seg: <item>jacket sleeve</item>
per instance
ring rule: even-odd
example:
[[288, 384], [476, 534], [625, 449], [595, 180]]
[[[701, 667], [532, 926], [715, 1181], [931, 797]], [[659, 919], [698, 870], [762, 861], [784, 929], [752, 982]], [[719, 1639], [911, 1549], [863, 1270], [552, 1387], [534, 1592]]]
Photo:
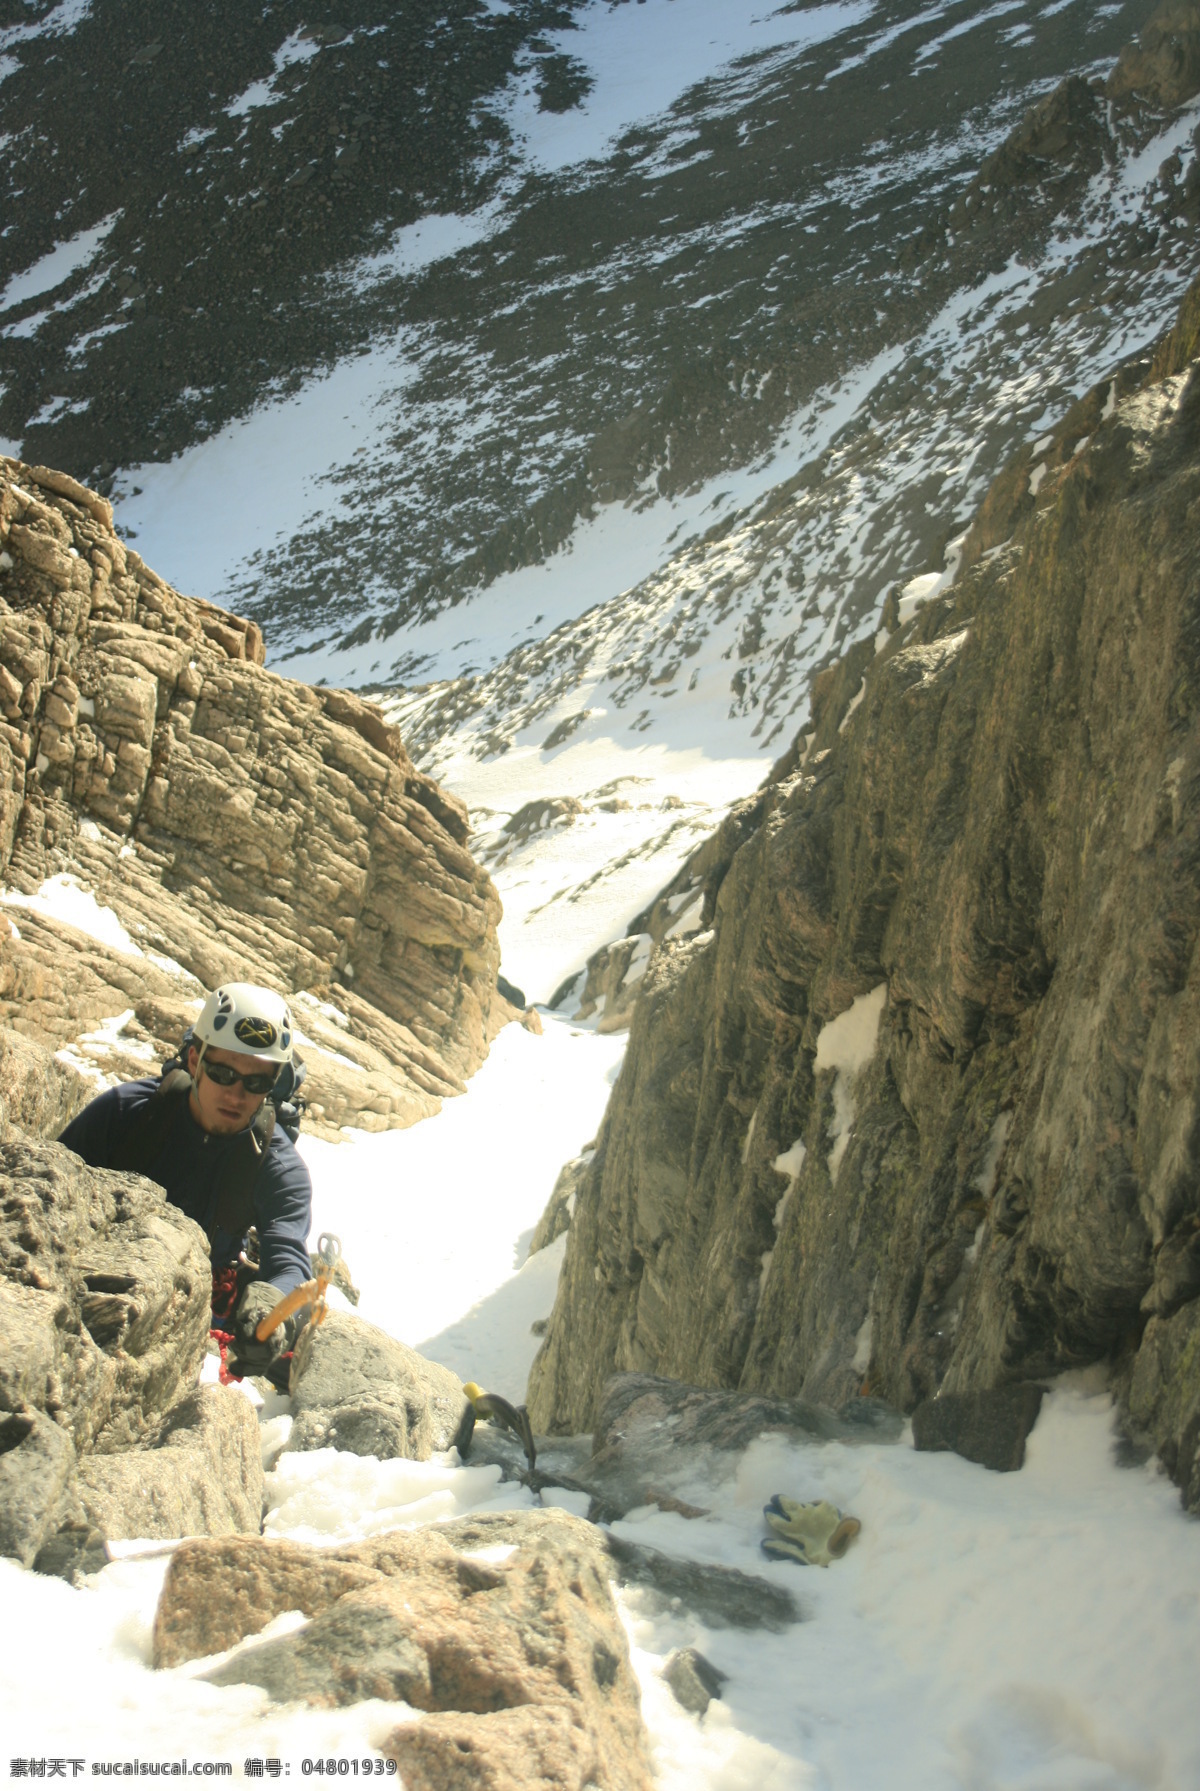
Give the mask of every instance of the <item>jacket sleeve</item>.
[[255, 1221], [260, 1243], [260, 1277], [285, 1293], [312, 1277], [307, 1241], [311, 1225], [312, 1188], [310, 1175], [297, 1150], [285, 1139], [274, 1141], [255, 1194]]

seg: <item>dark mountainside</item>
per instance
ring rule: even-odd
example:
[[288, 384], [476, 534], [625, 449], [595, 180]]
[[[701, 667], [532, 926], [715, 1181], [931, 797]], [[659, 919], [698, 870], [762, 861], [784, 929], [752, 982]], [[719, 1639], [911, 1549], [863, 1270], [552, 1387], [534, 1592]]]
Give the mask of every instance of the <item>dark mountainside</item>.
[[[620, 1369], [840, 1403], [868, 1391], [909, 1411], [936, 1393], [988, 1388], [1104, 1361], [1114, 1370], [1131, 1436], [1156, 1448], [1193, 1508], [1200, 1510], [1200, 984], [1197, 980], [1200, 734], [1200, 286], [1150, 363], [1134, 363], [1074, 407], [1037, 458], [1027, 449], [994, 485], [971, 530], [958, 583], [899, 627], [892, 598], [878, 651], [866, 642], [818, 681], [814, 727], [677, 881], [705, 884], [705, 932], [657, 952], [634, 1013], [627, 1061], [578, 1192], [557, 1304], [530, 1383], [536, 1425], [575, 1432], [592, 1424], [603, 1382]], [[857, 1036], [828, 1025], [856, 1003]]]
[[[0, 430], [26, 457], [95, 481], [167, 459], [262, 399], [375, 342], [402, 341], [415, 373], [384, 443], [335, 473], [343, 510], [269, 548], [219, 596], [268, 627], [273, 652], [315, 640], [380, 638], [379, 679], [422, 676], [405, 656], [402, 625], [556, 549], [580, 515], [646, 487], [670, 495], [766, 449], [798, 403], [888, 348], [901, 354], [883, 409], [903, 411], [939, 388], [940, 367], [904, 350], [949, 297], [1044, 244], [1121, 142], [1149, 140], [1154, 123], [1090, 88], [1153, 12], [1150, 2], [1010, 13], [886, 0], [824, 43], [751, 61], [687, 94], [665, 119], [628, 131], [605, 159], [548, 174], [521, 161], [501, 98], [515, 70], [552, 110], [568, 109], [586, 83], [565, 50], [579, 5], [529, 0], [495, 13], [472, 1], [302, 8], [142, 7], [97, 0], [70, 30], [24, 37], [49, 6], [6, 0], [15, 68], [0, 85], [5, 275], [29, 268], [57, 242], [116, 218], [95, 257], [55, 289], [6, 308], [0, 346]], [[1192, 242], [1196, 196], [1180, 182], [1155, 221], [1110, 228], [1059, 271], [1026, 321], [1036, 339], [1155, 280]], [[466, 213], [495, 198], [505, 211], [485, 240], [412, 276], [386, 259], [396, 229], [429, 214]], [[1025, 108], [1073, 71], [1072, 88], [1016, 156], [971, 184]], [[998, 470], [1028, 420], [1022, 396], [991, 420], [977, 477]], [[924, 558], [945, 526], [918, 502], [909, 517]], [[229, 111], [252, 81], [269, 84], [273, 103]], [[95, 82], [106, 94], [102, 108], [65, 99]]]

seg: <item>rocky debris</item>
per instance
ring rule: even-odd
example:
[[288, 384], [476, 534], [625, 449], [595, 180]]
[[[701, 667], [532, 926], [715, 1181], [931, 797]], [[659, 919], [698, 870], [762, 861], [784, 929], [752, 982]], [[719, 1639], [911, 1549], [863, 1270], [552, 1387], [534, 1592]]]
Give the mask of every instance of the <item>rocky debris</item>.
[[150, 1437], [195, 1380], [204, 1355], [209, 1321], [210, 1267], [204, 1234], [144, 1179], [90, 1169], [63, 1147], [14, 1137], [0, 1144], [0, 1468], [5, 1516], [0, 1531], [0, 1549], [29, 1564], [63, 1519], [74, 1519], [78, 1510], [77, 1459], [111, 1454]]
[[423, 1460], [455, 1443], [468, 1404], [459, 1377], [355, 1316], [331, 1312], [320, 1327], [307, 1326], [298, 1339], [291, 1375], [293, 1425], [286, 1448], [292, 1451], [331, 1447], [360, 1455]]
[[412, 766], [399, 735], [374, 706], [348, 692], [311, 689], [264, 671], [262, 635], [255, 624], [175, 593], [113, 532], [108, 504], [64, 475], [3, 459], [0, 474], [0, 874], [27, 899], [53, 877], [75, 878], [116, 914], [128, 939], [105, 945], [35, 908], [10, 907], [19, 933], [0, 940], [0, 1017], [25, 1034], [71, 1052], [93, 1074], [141, 1075], [176, 1046], [201, 990], [236, 976], [294, 993], [314, 1129], [331, 1133], [346, 1122], [377, 1131], [429, 1115], [480, 1063], [496, 1027], [515, 1016], [496, 994], [498, 896], [467, 850], [468, 820], [462, 805]]
[[699, 1650], [689, 1646], [672, 1652], [663, 1667], [661, 1676], [670, 1687], [675, 1698], [682, 1708], [700, 1718], [704, 1715], [711, 1701], [720, 1697], [722, 1688], [728, 1676], [715, 1667]]
[[771, 1582], [733, 1568], [707, 1564], [631, 1542], [627, 1538], [609, 1534], [605, 1543], [621, 1583], [641, 1588], [661, 1611], [675, 1611], [682, 1605], [711, 1627], [781, 1631], [803, 1619], [803, 1612], [791, 1593]]
[[[274, 1699], [332, 1709], [375, 1696], [431, 1713], [422, 1724], [397, 1727], [383, 1746], [410, 1786], [444, 1787], [466, 1782], [518, 1787], [544, 1782], [648, 1791], [650, 1780], [638, 1692], [611, 1592], [604, 1542], [595, 1528], [562, 1512], [518, 1512], [468, 1518], [421, 1531], [397, 1532], [334, 1551], [303, 1549], [256, 1538], [217, 1544], [190, 1544], [176, 1554], [163, 1587], [154, 1628], [156, 1661], [164, 1665], [253, 1632], [281, 1610], [301, 1609], [311, 1616], [303, 1629], [240, 1650], [205, 1677], [215, 1685], [258, 1684]], [[467, 1756], [477, 1776], [461, 1779]]]
[[1036, 1384], [1014, 1384], [969, 1393], [944, 1393], [918, 1406], [912, 1416], [914, 1447], [924, 1451], [951, 1450], [975, 1463], [1000, 1472], [1018, 1471], [1024, 1464], [1026, 1440], [1037, 1419], [1046, 1388]]
[[[958, 582], [903, 621], [893, 606], [886, 639], [862, 642], [815, 684], [813, 726], [774, 771], [713, 894], [713, 929], [651, 962], [635, 1012], [625, 1065], [577, 1196], [554, 1313], [529, 1381], [535, 1430], [577, 1432], [591, 1423], [613, 1372], [643, 1371], [838, 1406], [865, 1390], [908, 1412], [935, 1396], [1039, 1380], [1071, 1367], [1108, 1362], [1127, 1391], [1130, 1415], [1195, 1498], [1189, 1245], [1200, 1211], [1195, 1095], [1200, 1076], [1195, 957], [1200, 766], [1192, 505], [1200, 500], [1200, 411], [1193, 297], [1152, 363], [1088, 396], [1086, 436], [1073, 415], [1006, 477], [1009, 497], [980, 512], [995, 535], [1013, 490], [1024, 484], [1011, 540], [967, 541]], [[1143, 1306], [1155, 1286], [1174, 1313], [1163, 1319]]]
[[166, 1414], [154, 1434], [143, 1439], [137, 1447], [110, 1454], [93, 1454], [80, 1461], [75, 1493], [90, 1528], [104, 1536], [167, 1539], [193, 1535], [221, 1536], [260, 1531], [263, 1507], [263, 1472], [260, 1434], [256, 1410], [240, 1392], [227, 1387], [207, 1385], [196, 1388]]

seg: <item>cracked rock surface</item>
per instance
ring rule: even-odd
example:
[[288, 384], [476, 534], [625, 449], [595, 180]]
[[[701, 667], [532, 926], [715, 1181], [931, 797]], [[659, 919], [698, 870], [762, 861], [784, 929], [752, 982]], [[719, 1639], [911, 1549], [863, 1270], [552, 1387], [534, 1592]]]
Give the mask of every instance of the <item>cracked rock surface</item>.
[[529, 1386], [534, 1428], [568, 1434], [590, 1427], [612, 1372], [648, 1373], [837, 1405], [867, 1391], [908, 1412], [942, 1390], [962, 1395], [1104, 1362], [1122, 1389], [1126, 1422], [1161, 1454], [1192, 1509], [1200, 1509], [1200, 1272], [1196, 1272], [1200, 1177], [1197, 869], [1200, 864], [1200, 635], [1196, 518], [1200, 505], [1200, 288], [1192, 289], [1168, 338], [1079, 401], [1035, 455], [1027, 446], [993, 485], [966, 539], [958, 582], [902, 622], [893, 593], [878, 642], [864, 641], [815, 681], [813, 726], [677, 881], [704, 890], [705, 933], [658, 945], [641, 979], [625, 1066], [576, 1197], [558, 1298]]
[[[415, 1122], [462, 1088], [511, 1010], [497, 994], [499, 897], [469, 853], [466, 809], [413, 767], [399, 735], [374, 706], [347, 692], [306, 687], [266, 671], [257, 625], [174, 592], [114, 532], [108, 502], [61, 473], [0, 458], [0, 874], [17, 894], [0, 947], [0, 1016], [18, 1031], [68, 1051], [92, 1080], [144, 1074], [182, 1034], [205, 987], [236, 977], [276, 987], [296, 999], [313, 1128], [330, 1135], [346, 1122], [372, 1131]], [[54, 877], [83, 886], [116, 915], [127, 937], [101, 939], [67, 925], [37, 894]]]

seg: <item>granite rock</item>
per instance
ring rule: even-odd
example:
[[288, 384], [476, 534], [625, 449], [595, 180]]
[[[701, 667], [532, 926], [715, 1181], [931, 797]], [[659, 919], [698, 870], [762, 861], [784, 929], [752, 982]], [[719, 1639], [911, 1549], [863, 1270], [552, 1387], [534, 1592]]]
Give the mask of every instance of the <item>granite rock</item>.
[[286, 1448], [292, 1451], [330, 1447], [383, 1459], [429, 1460], [431, 1453], [449, 1448], [457, 1436], [468, 1402], [457, 1375], [355, 1316], [332, 1312], [320, 1327], [307, 1326], [298, 1340], [291, 1375], [293, 1425]]
[[[320, 1607], [303, 1629], [240, 1649], [206, 1677], [216, 1685], [260, 1685], [273, 1699], [331, 1709], [369, 1698], [400, 1700], [430, 1715], [419, 1726], [401, 1725], [382, 1744], [409, 1785], [436, 1791], [461, 1784], [595, 1786], [614, 1791], [649, 1791], [650, 1777], [638, 1692], [609, 1585], [609, 1566], [600, 1534], [582, 1520], [550, 1511], [486, 1515], [418, 1531], [393, 1533], [335, 1551], [287, 1550], [263, 1539], [189, 1548], [165, 1582], [155, 1633], [178, 1659], [179, 1647], [231, 1638], [238, 1621], [260, 1627], [259, 1595], [274, 1609]], [[188, 1604], [222, 1602], [232, 1619], [217, 1631], [189, 1614]], [[371, 1577], [338, 1592], [345, 1570]]]
[[217, 1385], [199, 1386], [172, 1408], [152, 1433], [131, 1449], [86, 1456], [79, 1462], [75, 1493], [90, 1528], [107, 1538], [173, 1539], [183, 1536], [258, 1533], [262, 1523], [263, 1477], [260, 1435], [256, 1410], [238, 1390]]

